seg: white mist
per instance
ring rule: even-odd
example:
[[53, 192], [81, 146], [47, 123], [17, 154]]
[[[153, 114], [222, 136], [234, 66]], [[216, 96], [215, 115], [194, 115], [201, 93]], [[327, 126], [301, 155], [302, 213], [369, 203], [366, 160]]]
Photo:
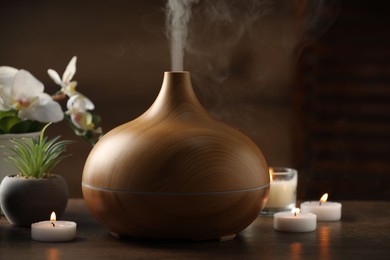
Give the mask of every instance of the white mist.
[[166, 24], [167, 32], [171, 42], [171, 71], [184, 71], [184, 50], [187, 38], [188, 30], [187, 26], [189, 21], [191, 17], [191, 7], [193, 3], [198, 3], [200, 0], [168, 0], [166, 8]]

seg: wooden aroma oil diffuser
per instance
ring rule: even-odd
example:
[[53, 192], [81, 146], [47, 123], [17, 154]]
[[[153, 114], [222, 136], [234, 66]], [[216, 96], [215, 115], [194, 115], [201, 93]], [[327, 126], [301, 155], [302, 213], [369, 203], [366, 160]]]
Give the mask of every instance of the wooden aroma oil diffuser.
[[121, 236], [130, 236], [156, 238], [172, 238], [202, 240], [231, 238], [254, 221], [265, 203], [269, 189], [269, 176], [268, 167], [260, 150], [249, 138], [240, 132], [220, 122], [215, 121], [200, 104], [193, 91], [189, 72], [165, 72], [164, 79], [160, 93], [151, 107], [141, 116], [110, 131], [98, 142], [89, 155], [84, 168], [82, 183], [83, 195], [88, 206], [96, 218], [114, 234]]

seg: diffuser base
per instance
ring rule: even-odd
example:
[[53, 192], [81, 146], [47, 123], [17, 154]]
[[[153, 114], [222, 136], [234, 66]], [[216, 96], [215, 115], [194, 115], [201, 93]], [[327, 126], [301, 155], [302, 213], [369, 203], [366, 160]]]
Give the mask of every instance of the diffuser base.
[[[235, 239], [237, 236], [237, 234], [233, 234], [231, 235], [221, 236], [221, 237], [213, 239], [207, 238], [208, 239], [195, 238], [191, 238], [187, 240], [190, 240], [195, 241], [212, 240], [218, 240], [220, 242], [230, 241]], [[131, 238], [131, 236], [126, 235], [122, 235], [115, 232], [110, 232], [110, 234], [114, 237], [118, 239], [124, 239]]]
[[220, 242], [223, 242], [232, 240], [236, 238], [237, 236], [237, 234], [233, 234], [231, 235], [221, 236], [219, 239]]

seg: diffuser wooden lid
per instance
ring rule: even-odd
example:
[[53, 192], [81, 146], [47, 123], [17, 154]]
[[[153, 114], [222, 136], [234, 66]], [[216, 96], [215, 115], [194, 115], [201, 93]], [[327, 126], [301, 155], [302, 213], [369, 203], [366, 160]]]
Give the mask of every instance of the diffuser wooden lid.
[[222, 123], [215, 121], [202, 107], [194, 94], [188, 72], [166, 72], [160, 94], [149, 110], [135, 120], [116, 128], [105, 135], [92, 150], [85, 165], [83, 177], [83, 184], [92, 188], [122, 192], [165, 193], [194, 193], [236, 191], [261, 188], [269, 184], [268, 168], [262, 154], [258, 148], [250, 139], [240, 132]]

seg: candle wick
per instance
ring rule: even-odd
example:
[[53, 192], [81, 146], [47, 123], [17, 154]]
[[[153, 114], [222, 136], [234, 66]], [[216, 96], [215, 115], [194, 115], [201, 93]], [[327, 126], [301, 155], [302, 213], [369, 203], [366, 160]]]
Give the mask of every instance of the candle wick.
[[297, 214], [298, 213], [294, 212], [294, 216], [297, 216]]
[[55, 225], [52, 221], [51, 225], [52, 224], [54, 228], [55, 226]]
[[319, 203], [320, 207], [322, 205], [322, 201], [320, 201]]

